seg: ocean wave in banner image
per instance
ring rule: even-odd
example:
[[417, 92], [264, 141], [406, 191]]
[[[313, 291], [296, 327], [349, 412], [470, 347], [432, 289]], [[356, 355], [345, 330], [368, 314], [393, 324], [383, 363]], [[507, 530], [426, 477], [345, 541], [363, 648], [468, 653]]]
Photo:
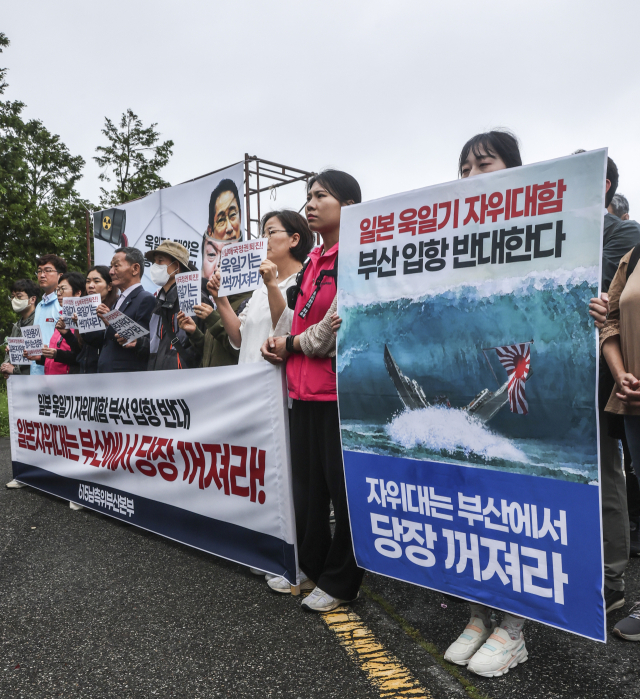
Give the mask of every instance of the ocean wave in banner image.
[[486, 468], [586, 483], [597, 481], [597, 443], [593, 380], [596, 358], [593, 326], [586, 311], [589, 299], [597, 294], [597, 268], [536, 272], [520, 278], [491, 280], [445, 288], [413, 298], [358, 304], [343, 298], [338, 368], [343, 447], [347, 450]]

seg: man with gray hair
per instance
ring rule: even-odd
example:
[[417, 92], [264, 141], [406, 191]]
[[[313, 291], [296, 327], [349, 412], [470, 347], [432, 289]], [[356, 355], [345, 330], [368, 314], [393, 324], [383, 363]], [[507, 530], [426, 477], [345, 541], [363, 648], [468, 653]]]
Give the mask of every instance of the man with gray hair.
[[623, 194], [616, 193], [611, 202], [607, 208], [608, 212], [623, 220], [629, 220], [629, 202]]
[[[110, 272], [113, 286], [121, 292], [112, 309], [101, 303], [96, 312], [101, 317], [113, 309], [117, 309], [148, 330], [152, 313], [156, 303], [155, 296], [143, 289], [141, 281], [144, 270], [144, 257], [140, 250], [132, 247], [123, 247], [115, 250], [111, 263]], [[128, 342], [115, 333], [111, 327], [107, 327], [98, 343], [101, 349], [98, 361], [98, 373], [141, 371], [147, 370], [149, 351], [149, 344], [136, 341]]]

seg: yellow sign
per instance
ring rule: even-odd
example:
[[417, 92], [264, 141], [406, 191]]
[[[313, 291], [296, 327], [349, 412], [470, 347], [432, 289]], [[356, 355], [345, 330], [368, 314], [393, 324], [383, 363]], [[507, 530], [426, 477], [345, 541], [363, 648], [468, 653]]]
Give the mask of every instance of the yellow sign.
[[106, 215], [103, 219], [103, 227], [105, 230], [109, 230], [111, 226], [111, 219], [107, 216]]

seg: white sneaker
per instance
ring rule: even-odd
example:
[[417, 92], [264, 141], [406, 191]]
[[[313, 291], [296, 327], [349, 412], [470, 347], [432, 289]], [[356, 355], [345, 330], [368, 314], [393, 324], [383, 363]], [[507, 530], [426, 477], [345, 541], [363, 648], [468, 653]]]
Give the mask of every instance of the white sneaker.
[[311, 593], [303, 601], [301, 606], [305, 611], [324, 612], [328, 612], [333, 610], [342, 605], [347, 603], [347, 601], [335, 598], [320, 589], [319, 587], [315, 587]]
[[249, 569], [252, 574], [256, 575], [261, 576], [265, 575], [265, 572], [259, 569], [252, 567], [249, 568]]
[[6, 484], [6, 488], [13, 489], [17, 489], [25, 487], [25, 484], [21, 483], [14, 479], [12, 480]]
[[75, 503], [71, 501], [70, 500], [69, 505], [70, 509], [75, 511], [84, 509], [84, 506]]
[[506, 674], [510, 668], [514, 667], [528, 659], [528, 655], [522, 631], [516, 640], [512, 640], [507, 631], [502, 628], [496, 628], [484, 644], [469, 661], [468, 670], [484, 677], [494, 677]]
[[467, 665], [469, 661], [494, 631], [495, 627], [495, 622], [491, 619], [491, 626], [487, 629], [482, 618], [477, 616], [472, 616], [465, 629], [461, 635], [450, 645], [444, 655], [444, 659], [449, 662], [460, 665]]
[[[267, 583], [271, 590], [275, 592], [287, 594], [291, 593], [291, 585], [283, 576], [275, 576], [267, 580]], [[311, 580], [301, 573], [300, 586], [300, 591], [313, 589], [315, 585]]]

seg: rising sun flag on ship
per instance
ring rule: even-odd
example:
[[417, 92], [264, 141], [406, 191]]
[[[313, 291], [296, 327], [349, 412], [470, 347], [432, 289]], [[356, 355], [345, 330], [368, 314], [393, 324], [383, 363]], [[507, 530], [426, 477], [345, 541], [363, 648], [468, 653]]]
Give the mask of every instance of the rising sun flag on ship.
[[508, 375], [508, 395], [511, 412], [526, 415], [528, 411], [528, 406], [525, 395], [525, 383], [530, 372], [530, 342], [492, 348], [496, 351], [498, 358]]

